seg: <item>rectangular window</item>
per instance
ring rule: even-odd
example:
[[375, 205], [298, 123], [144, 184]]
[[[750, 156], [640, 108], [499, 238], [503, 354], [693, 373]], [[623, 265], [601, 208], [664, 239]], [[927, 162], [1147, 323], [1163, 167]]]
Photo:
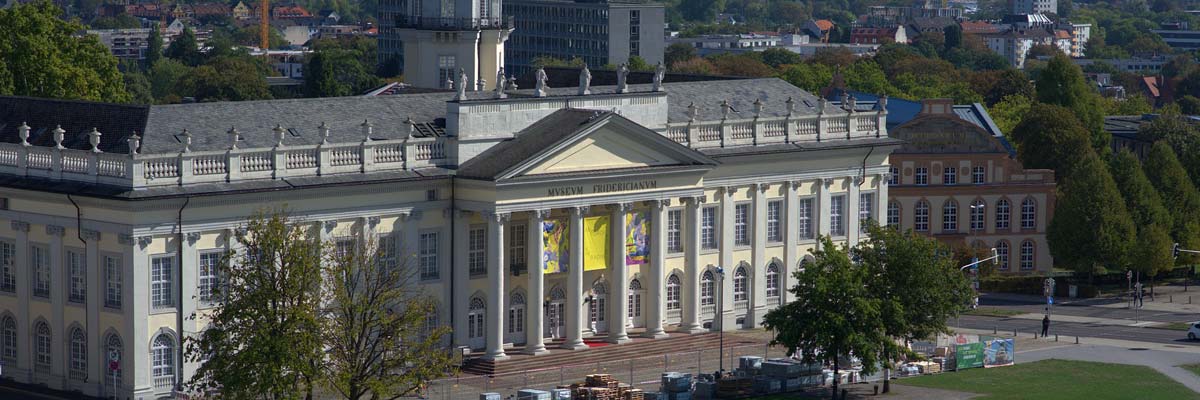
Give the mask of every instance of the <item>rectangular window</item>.
[[735, 222], [734, 227], [735, 245], [742, 246], [750, 245], [749, 226], [749, 222], [750, 204], [736, 204], [734, 211], [734, 216]]
[[[438, 56], [438, 63], [439, 79], [438, 84], [441, 89], [451, 89], [448, 83], [459, 78], [456, 75], [456, 56], [449, 55], [451, 56]], [[455, 84], [462, 84], [464, 83], [455, 82]]]
[[421, 270], [421, 278], [425, 280], [439, 279], [438, 252], [438, 232], [430, 232], [420, 234], [419, 252], [418, 256]]
[[899, 168], [893, 166], [889, 168], [889, 173], [887, 181], [887, 185], [897, 185], [899, 182]]
[[33, 271], [33, 295], [37, 297], [49, 298], [50, 294], [50, 263], [48, 251], [44, 246], [31, 246], [30, 257], [31, 271]]
[[771, 201], [767, 203], [767, 220], [766, 233], [768, 242], [781, 242], [782, 240], [781, 218], [783, 203], [782, 201]]
[[165, 256], [157, 256], [152, 258], [151, 273], [151, 294], [152, 306], [156, 308], [172, 307], [174, 305], [172, 293], [173, 286], [172, 284], [174, 269], [174, 255], [167, 255]]
[[812, 215], [813, 213], [813, 199], [809, 198], [799, 200], [797, 214], [797, 230], [800, 239], [810, 239], [814, 237], [814, 231]]
[[830, 234], [833, 236], [843, 236], [846, 234], [845, 227], [844, 213], [845, 203], [845, 195], [839, 195], [837, 196], [831, 196], [830, 213]]
[[517, 271], [526, 271], [526, 248], [527, 234], [526, 225], [512, 225], [509, 229], [509, 256], [510, 268]]
[[401, 256], [400, 251], [400, 232], [392, 232], [378, 235], [377, 239], [377, 257], [376, 261], [380, 269], [387, 271], [392, 271], [400, 267]]
[[953, 167], [945, 167], [943, 170], [943, 185], [953, 185], [957, 184], [957, 168]]
[[0, 241], [0, 291], [11, 292], [15, 292], [15, 270], [14, 266], [15, 258], [15, 245], [7, 241]]
[[667, 251], [671, 253], [678, 253], [683, 251], [682, 238], [682, 218], [683, 210], [679, 209], [672, 209], [667, 211]]
[[900, 207], [897, 202], [893, 201], [888, 204], [887, 213], [887, 226], [892, 227], [898, 227], [900, 222]]
[[929, 214], [930, 210], [928, 202], [920, 201], [914, 209], [914, 230], [924, 232], [929, 230]]
[[916, 167], [915, 170], [914, 180], [914, 184], [919, 185], [928, 185], [928, 167]]
[[339, 259], [343, 259], [352, 255], [356, 246], [356, 240], [351, 237], [334, 238], [334, 256]]
[[81, 252], [68, 250], [65, 255], [65, 261], [69, 278], [68, 297], [69, 302], [82, 304], [86, 302], [86, 268], [85, 255]]
[[981, 166], [975, 166], [972, 170], [972, 180], [973, 184], [982, 184], [986, 183], [986, 178], [985, 167]]
[[105, 306], [111, 308], [120, 309], [122, 301], [122, 285], [121, 262], [119, 258], [108, 256], [104, 256], [104, 268], [106, 289], [105, 300]]
[[472, 227], [469, 232], [468, 249], [468, 267], [470, 276], [481, 276], [487, 273], [487, 248], [486, 227]]
[[223, 251], [211, 251], [201, 252], [198, 267], [198, 281], [197, 294], [201, 302], [212, 302], [219, 291], [219, 275], [218, 271]]
[[717, 206], [710, 206], [702, 208], [701, 223], [701, 240], [703, 249], [714, 249], [718, 248], [718, 241], [716, 233], [717, 229]]
[[874, 193], [860, 193], [858, 215], [859, 229], [861, 233], [866, 233], [867, 231], [868, 222], [875, 219], [873, 212], [874, 208]]

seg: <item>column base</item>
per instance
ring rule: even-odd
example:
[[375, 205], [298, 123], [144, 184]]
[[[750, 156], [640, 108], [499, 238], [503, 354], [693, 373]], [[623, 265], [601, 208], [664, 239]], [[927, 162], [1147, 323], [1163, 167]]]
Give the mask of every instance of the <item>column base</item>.
[[703, 328], [703, 326], [697, 323], [686, 323], [680, 325], [678, 329], [679, 332], [690, 334], [696, 334], [705, 332], [710, 331]]
[[492, 361], [501, 361], [509, 359], [509, 356], [506, 355], [503, 350], [499, 350], [494, 352], [490, 352], [482, 356], [482, 359]]
[[607, 342], [614, 344], [622, 344], [627, 343], [633, 341], [629, 337], [625, 332], [622, 332], [618, 334], [613, 334], [608, 338]]
[[540, 342], [537, 346], [531, 346], [527, 345], [525, 349], [521, 352], [524, 354], [531, 355], [543, 355], [551, 352]]
[[659, 339], [668, 338], [670, 335], [662, 329], [659, 328], [654, 330], [647, 330], [643, 335], [643, 337], [654, 339]]
[[563, 343], [562, 346], [563, 349], [572, 350], [584, 350], [590, 348], [581, 340], [574, 341], [568, 340]]
[[758, 306], [760, 307], [755, 307], [749, 310], [746, 317], [747, 323], [743, 328], [751, 329], [761, 327], [768, 309], [764, 306]]

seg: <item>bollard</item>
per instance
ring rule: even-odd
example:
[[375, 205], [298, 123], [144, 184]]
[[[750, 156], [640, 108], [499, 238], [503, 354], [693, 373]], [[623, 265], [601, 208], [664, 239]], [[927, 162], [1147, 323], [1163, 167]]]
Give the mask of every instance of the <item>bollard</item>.
[[1079, 344], [1079, 338], [1077, 335], [1075, 338], [1075, 344]]
[[1013, 331], [1013, 336], [1014, 338], [1017, 337], [1018, 333], [1017, 335], [1017, 331], [1015, 328]]
[[1058, 342], [1059, 340], [1059, 335], [1057, 334], [1055, 334], [1055, 342]]
[[997, 328], [994, 324], [993, 330], [993, 334], [997, 334]]
[[1173, 303], [1173, 295], [1169, 295], [1168, 297], [1168, 301], [1169, 303]]
[[874, 395], [876, 395], [876, 397], [879, 393], [879, 387], [877, 383], [873, 388], [874, 392], [873, 396]]

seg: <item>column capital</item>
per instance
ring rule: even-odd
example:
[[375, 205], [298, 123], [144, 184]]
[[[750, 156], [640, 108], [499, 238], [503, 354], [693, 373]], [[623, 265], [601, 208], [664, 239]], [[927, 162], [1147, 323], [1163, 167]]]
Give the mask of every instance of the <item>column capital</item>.
[[888, 181], [890, 181], [891, 173], [889, 172], [884, 172], [876, 175], [878, 180], [877, 185], [883, 185], [887, 184]]
[[656, 210], [669, 207], [671, 203], [671, 199], [659, 199], [657, 200], [651, 200], [645, 201], [646, 205], [650, 206]]
[[536, 217], [536, 218], [544, 220], [549, 218], [551, 213], [549, 209], [538, 209], [530, 211], [532, 217]]
[[420, 210], [413, 209], [399, 214], [401, 219], [405, 222], [408, 222], [420, 220], [423, 216]]
[[147, 247], [151, 244], [153, 240], [153, 236], [139, 236], [136, 238], [139, 246], [143, 249]]
[[199, 232], [189, 232], [186, 234], [186, 238], [189, 244], [193, 244], [197, 242], [201, 237], [201, 233]]
[[60, 237], [64, 235], [65, 229], [63, 226], [57, 225], [46, 225], [45, 230], [47, 235]]
[[507, 212], [496, 212], [485, 212], [484, 214], [489, 220], [489, 222], [504, 223], [509, 222], [511, 218], [511, 214]]
[[768, 183], [759, 183], [755, 185], [759, 193], [764, 193], [770, 188], [770, 184]]
[[23, 221], [19, 221], [13, 220], [15, 221], [11, 221], [11, 228], [16, 231], [23, 232], [27, 233], [30, 228], [30, 223]]
[[864, 181], [865, 183], [865, 177], [861, 175], [857, 175], [853, 177], [853, 182], [855, 186], [861, 185]]
[[124, 245], [132, 245], [134, 242], [134, 238], [132, 235], [126, 234], [119, 234], [118, 236], [118, 240], [119, 244]]
[[802, 185], [802, 181], [797, 180], [793, 180], [788, 182], [789, 187], [792, 189], [799, 189]]
[[832, 184], [834, 179], [830, 178], [820, 178], [821, 185], [825, 188], [829, 188]]
[[632, 210], [632, 203], [626, 202], [618, 202], [611, 205], [613, 211], [622, 212], [628, 212]]
[[693, 205], [697, 205], [706, 203], [707, 199], [707, 196], [702, 195], [698, 196], [686, 197], [684, 200]]
[[101, 234], [98, 230], [85, 229], [81, 231], [82, 237], [86, 240], [101, 240]]
[[381, 221], [381, 217], [379, 216], [371, 216], [367, 217], [367, 222], [369, 226], [373, 228], [374, 227], [378, 225]]
[[572, 216], [580, 216], [584, 215], [588, 213], [590, 208], [589, 206], [576, 206], [569, 209]]
[[721, 188], [724, 194], [727, 195], [731, 195], [735, 194], [737, 190], [737, 186], [731, 186], [725, 186]]
[[334, 220], [330, 220], [328, 221], [323, 221], [322, 224], [324, 230], [328, 233], [328, 232], [332, 232], [337, 226], [338, 225], [338, 221]]

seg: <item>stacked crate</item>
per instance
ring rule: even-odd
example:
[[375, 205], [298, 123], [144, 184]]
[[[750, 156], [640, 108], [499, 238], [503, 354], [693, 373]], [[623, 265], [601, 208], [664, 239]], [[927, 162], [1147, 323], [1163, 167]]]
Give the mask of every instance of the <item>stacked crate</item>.
[[658, 395], [657, 400], [691, 400], [692, 378], [691, 374], [674, 372], [668, 372], [661, 375], [662, 385], [662, 393]]

